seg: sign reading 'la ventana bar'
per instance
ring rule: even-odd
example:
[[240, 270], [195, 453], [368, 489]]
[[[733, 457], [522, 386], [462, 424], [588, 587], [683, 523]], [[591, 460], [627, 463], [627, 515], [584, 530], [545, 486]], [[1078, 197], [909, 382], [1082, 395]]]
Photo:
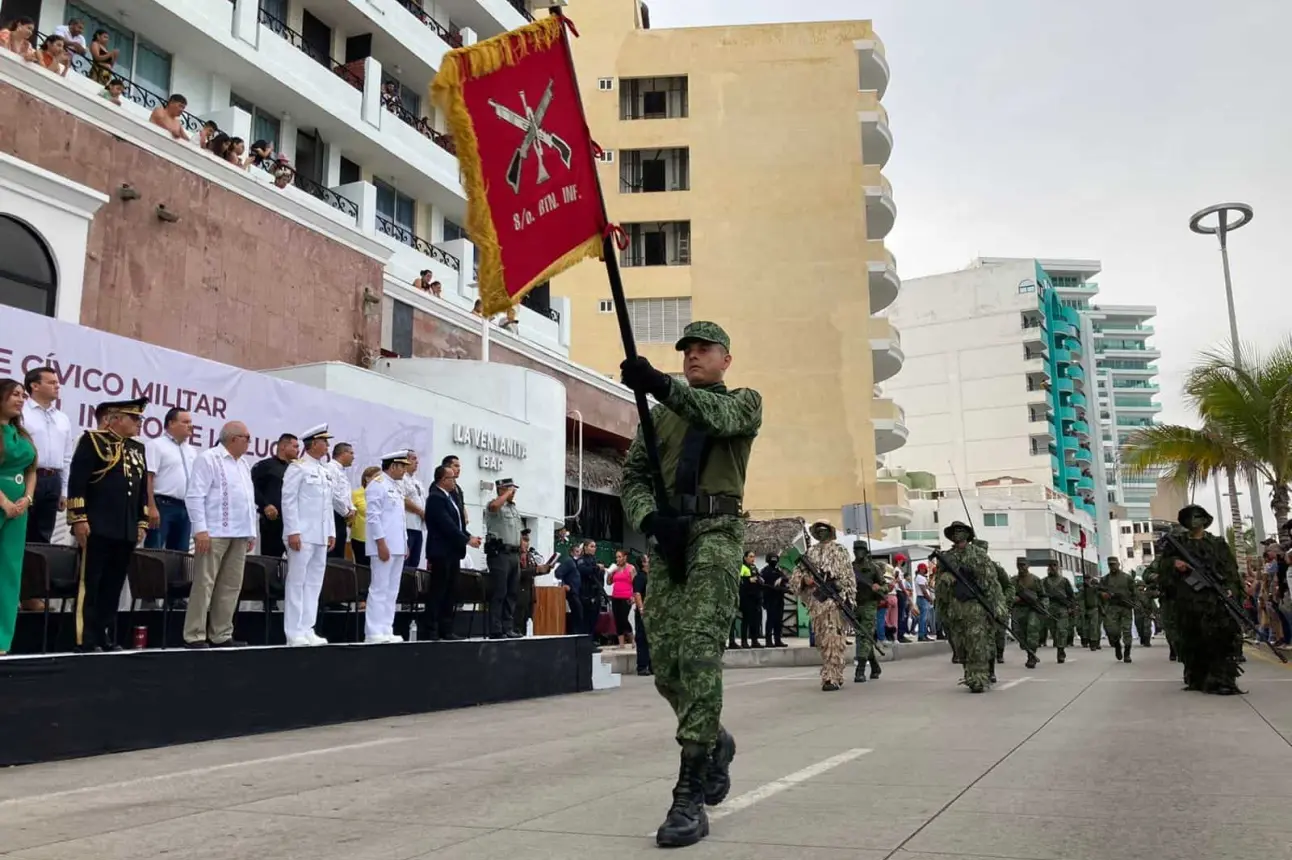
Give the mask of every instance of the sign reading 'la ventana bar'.
[[485, 429], [456, 424], [452, 426], [452, 437], [454, 444], [469, 446], [481, 450], [478, 464], [481, 469], [493, 471], [502, 471], [505, 467], [504, 457], [509, 457], [524, 460], [527, 456], [527, 446], [523, 441], [493, 433]]

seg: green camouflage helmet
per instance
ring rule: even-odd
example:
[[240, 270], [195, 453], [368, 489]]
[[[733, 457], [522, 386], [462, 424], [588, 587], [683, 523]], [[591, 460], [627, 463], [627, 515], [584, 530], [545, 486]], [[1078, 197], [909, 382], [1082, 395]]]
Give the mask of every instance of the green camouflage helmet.
[[684, 351], [689, 344], [696, 341], [714, 343], [730, 351], [730, 339], [726, 332], [716, 323], [707, 321], [693, 321], [684, 328], [682, 335], [675, 345], [676, 350]]
[[971, 542], [975, 545], [985, 551], [988, 550], [989, 546], [988, 542], [985, 540], [976, 538]]

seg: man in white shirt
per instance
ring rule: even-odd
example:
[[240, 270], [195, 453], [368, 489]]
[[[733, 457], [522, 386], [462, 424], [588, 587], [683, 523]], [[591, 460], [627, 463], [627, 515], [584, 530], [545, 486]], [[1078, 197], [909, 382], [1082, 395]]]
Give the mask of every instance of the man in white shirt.
[[409, 451], [401, 450], [382, 455], [382, 474], [371, 480], [365, 489], [366, 509], [366, 550], [371, 570], [371, 580], [365, 612], [365, 642], [379, 644], [403, 641], [393, 631], [394, 614], [407, 550], [407, 534], [404, 503], [405, 497], [401, 479], [409, 462]]
[[194, 529], [195, 573], [184, 624], [184, 643], [187, 648], [232, 647], [246, 645], [233, 639], [233, 622], [240, 595], [246, 556], [254, 547], [257, 513], [249, 463], [245, 455], [252, 440], [247, 427], [240, 422], [228, 422], [221, 430], [218, 446], [203, 452], [193, 463], [186, 497], [187, 517]]
[[[355, 457], [352, 445], [343, 442], [334, 444], [327, 467], [332, 476], [334, 497], [333, 502], [336, 539], [333, 549], [328, 552], [329, 557], [345, 558], [347, 528], [351, 524], [356, 513], [349, 478], [346, 472], [353, 462]], [[363, 563], [363, 559], [355, 558], [356, 562]]]
[[284, 475], [282, 493], [283, 532], [287, 541], [287, 570], [285, 588], [284, 630], [288, 646], [327, 645], [327, 640], [314, 631], [328, 552], [335, 545], [335, 526], [332, 514], [334, 499], [331, 474], [322, 461], [328, 450], [328, 426], [323, 424], [308, 431], [300, 437], [305, 455], [288, 465]]
[[192, 420], [190, 413], [172, 406], [165, 414], [163, 435], [146, 443], [150, 527], [145, 540], [145, 547], [155, 549], [163, 548], [187, 553], [190, 545], [190, 518], [186, 505], [188, 485], [198, 451], [190, 443]]
[[89, 55], [87, 43], [84, 34], [84, 23], [78, 18], [71, 18], [66, 25], [61, 25], [55, 28], [54, 35], [60, 36], [64, 39], [66, 50], [85, 56]]
[[65, 414], [56, 407], [61, 387], [56, 371], [50, 367], [39, 367], [26, 372], [24, 384], [29, 396], [23, 407], [23, 423], [37, 450], [37, 481], [27, 523], [27, 542], [47, 543], [51, 541], [59, 512], [66, 510], [67, 485], [71, 460], [79, 433]]
[[418, 459], [416, 453], [410, 450], [408, 454], [408, 466], [400, 484], [406, 497], [404, 505], [408, 550], [404, 565], [416, 569], [420, 569], [423, 544], [424, 506], [427, 493], [425, 486], [415, 475], [418, 465]]

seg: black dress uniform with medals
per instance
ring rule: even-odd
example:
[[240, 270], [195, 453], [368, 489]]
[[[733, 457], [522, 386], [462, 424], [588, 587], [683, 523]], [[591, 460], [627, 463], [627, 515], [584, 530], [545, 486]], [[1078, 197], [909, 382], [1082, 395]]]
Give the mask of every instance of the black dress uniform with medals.
[[[86, 430], [79, 439], [69, 469], [67, 519], [70, 526], [87, 523], [90, 531], [83, 545], [77, 606], [76, 637], [79, 651], [121, 650], [116, 641], [117, 609], [131, 559], [140, 538], [140, 530], [147, 528], [145, 447], [138, 439], [122, 436], [112, 430]], [[148, 399], [142, 399], [100, 404], [103, 414], [119, 413], [141, 421]]]

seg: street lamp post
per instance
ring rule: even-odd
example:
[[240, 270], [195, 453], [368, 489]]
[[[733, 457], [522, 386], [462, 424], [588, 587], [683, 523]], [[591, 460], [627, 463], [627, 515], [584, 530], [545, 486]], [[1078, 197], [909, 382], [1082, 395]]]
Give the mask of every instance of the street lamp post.
[[[1242, 203], [1223, 203], [1207, 207], [1195, 213], [1190, 220], [1190, 230], [1198, 234], [1217, 236], [1220, 247], [1232, 346], [1235, 366], [1242, 367], [1242, 362], [1227, 245], [1228, 234], [1250, 223], [1254, 212], [1250, 205]], [[1265, 538], [1263, 519], [1263, 501], [1258, 477], [1253, 469], [1248, 469], [1246, 474], [1253, 514], [1253, 528], [1258, 542]], [[1214, 225], [1205, 225], [1203, 221], [1212, 215], [1217, 216]]]

